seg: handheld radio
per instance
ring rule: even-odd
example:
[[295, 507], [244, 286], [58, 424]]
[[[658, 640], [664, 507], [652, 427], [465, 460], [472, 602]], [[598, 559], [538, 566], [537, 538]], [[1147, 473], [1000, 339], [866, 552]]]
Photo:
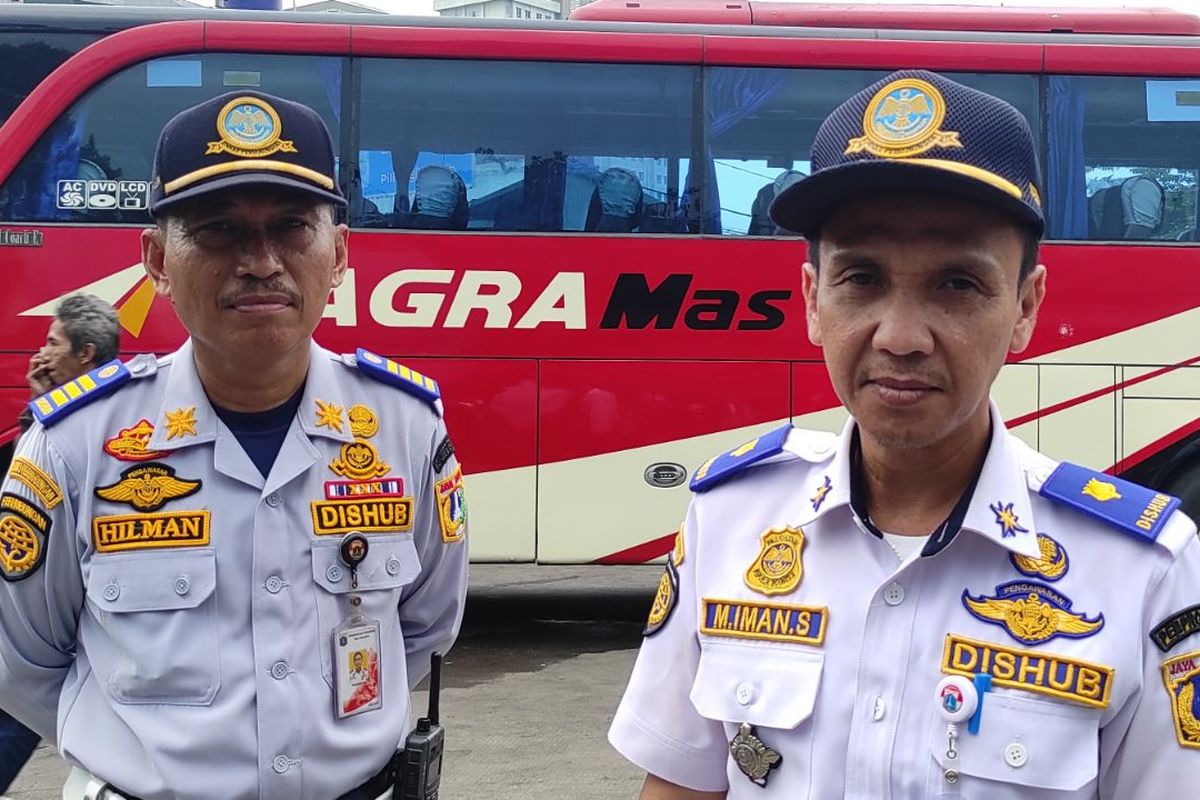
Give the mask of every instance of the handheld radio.
[[395, 793], [397, 800], [438, 800], [444, 748], [444, 729], [438, 722], [439, 712], [438, 705], [439, 701], [442, 654], [434, 652], [431, 656], [428, 716], [419, 719], [415, 729], [409, 734], [402, 752]]

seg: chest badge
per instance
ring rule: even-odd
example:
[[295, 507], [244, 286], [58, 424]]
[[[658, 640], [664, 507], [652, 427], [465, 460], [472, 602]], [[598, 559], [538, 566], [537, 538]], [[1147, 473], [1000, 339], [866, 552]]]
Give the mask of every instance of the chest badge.
[[1046, 534], [1038, 533], [1037, 538], [1039, 549], [1039, 556], [1035, 557], [1026, 556], [1016, 553], [1010, 554], [1010, 561], [1018, 572], [1029, 577], [1040, 578], [1051, 582], [1059, 580], [1067, 573], [1069, 566], [1068, 556], [1061, 544]]
[[349, 419], [352, 434], [357, 438], [368, 439], [374, 436], [379, 431], [379, 423], [377, 415], [368, 407], [362, 404], [355, 404], [349, 408], [347, 415]]
[[170, 501], [193, 494], [201, 488], [201, 481], [178, 478], [173, 468], [164, 464], [151, 463], [146, 465], [130, 467], [121, 473], [121, 479], [111, 485], [97, 487], [94, 491], [96, 497], [110, 502], [127, 504], [139, 511], [155, 511]]
[[789, 594], [800, 584], [803, 574], [802, 557], [805, 535], [801, 529], [788, 526], [780, 528], [771, 528], [762, 535], [760, 552], [746, 572], [744, 578], [746, 585], [752, 590], [767, 595]]
[[742, 723], [738, 732], [730, 742], [730, 753], [741, 772], [753, 783], [761, 787], [766, 786], [771, 770], [778, 768], [782, 761], [782, 756], [764, 743], [755, 733], [754, 727], [747, 723]]
[[1050, 587], [1033, 581], [1014, 581], [996, 587], [996, 596], [971, 596], [968, 590], [963, 590], [962, 603], [971, 614], [982, 621], [1001, 626], [1016, 640], [1025, 644], [1040, 644], [1057, 637], [1074, 638], [1085, 638], [1095, 634], [1104, 626], [1104, 616], [1100, 614], [1093, 618], [1071, 611], [1072, 601]]
[[357, 440], [341, 445], [339, 457], [334, 459], [329, 466], [336, 475], [353, 480], [368, 480], [381, 477], [389, 472], [390, 466], [381, 459], [376, 448], [368, 442]]

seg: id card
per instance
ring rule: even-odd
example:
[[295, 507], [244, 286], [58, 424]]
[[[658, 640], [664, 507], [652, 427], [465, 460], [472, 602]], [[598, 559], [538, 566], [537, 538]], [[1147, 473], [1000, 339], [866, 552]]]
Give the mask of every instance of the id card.
[[333, 630], [333, 643], [336, 686], [335, 698], [337, 715], [339, 719], [379, 709], [382, 705], [380, 634], [380, 622], [360, 617], [343, 623]]

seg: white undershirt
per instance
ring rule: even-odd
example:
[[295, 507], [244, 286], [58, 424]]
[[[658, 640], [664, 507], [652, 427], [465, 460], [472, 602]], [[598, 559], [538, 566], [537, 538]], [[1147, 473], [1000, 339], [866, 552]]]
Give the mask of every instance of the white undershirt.
[[891, 547], [896, 554], [899, 562], [902, 564], [914, 557], [914, 553], [919, 555], [929, 538], [930, 535], [914, 536], [891, 534], [886, 532], [881, 534], [884, 539]]

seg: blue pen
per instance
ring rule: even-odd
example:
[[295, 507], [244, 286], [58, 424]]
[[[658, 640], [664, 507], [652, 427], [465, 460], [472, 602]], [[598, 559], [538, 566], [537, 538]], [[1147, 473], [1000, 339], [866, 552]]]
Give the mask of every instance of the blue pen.
[[984, 701], [984, 695], [991, 690], [992, 679], [990, 675], [985, 673], [977, 673], [973, 679], [974, 684], [978, 698], [978, 704], [976, 709], [968, 723], [968, 733], [973, 735], [979, 732]]

